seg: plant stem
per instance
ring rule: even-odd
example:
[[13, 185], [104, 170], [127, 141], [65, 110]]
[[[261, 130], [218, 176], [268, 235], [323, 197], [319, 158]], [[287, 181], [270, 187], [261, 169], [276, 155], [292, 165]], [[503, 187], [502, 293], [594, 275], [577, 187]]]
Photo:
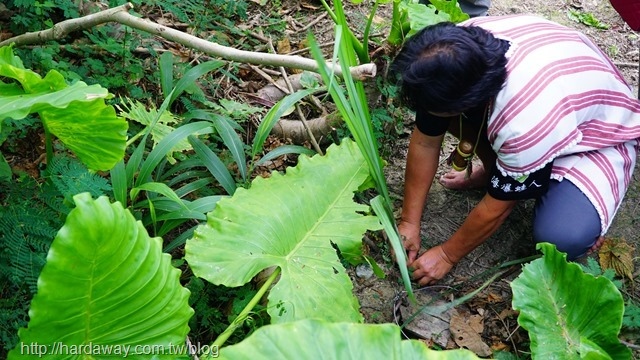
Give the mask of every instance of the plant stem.
[[402, 18], [399, 7], [400, 0], [393, 0], [392, 20], [390, 32], [387, 38], [387, 43], [392, 45], [397, 46], [401, 44], [403, 40], [403, 35], [402, 28], [403, 30]]
[[[373, 6], [366, 24], [363, 34], [363, 39], [362, 46], [364, 49], [368, 49], [369, 41], [371, 27], [380, 2], [380, 0], [376, 0]], [[366, 62], [370, 62], [370, 58], [368, 58]], [[367, 58], [368, 56], [368, 50], [367, 51]]]
[[[361, 43], [346, 23], [342, 24], [340, 22], [337, 15], [333, 12], [331, 8], [325, 0], [320, 0], [325, 9], [336, 25], [343, 25], [343, 31], [346, 31], [348, 35], [352, 42], [353, 49], [361, 63], [369, 63], [370, 59], [369, 60], [368, 48], [362, 45], [368, 43], [367, 37], [363, 38], [363, 43]], [[343, 9], [343, 6], [340, 0], [339, 0], [334, 5], [341, 8], [339, 9]], [[376, 5], [371, 15], [371, 21], [376, 10], [378, 2], [376, 0]]]
[[133, 143], [140, 137], [145, 134], [145, 132], [146, 128], [145, 128], [132, 137], [126, 142], [126, 146], [127, 148]]
[[[427, 304], [403, 322], [400, 326], [403, 328], [417, 317], [421, 313], [428, 309], [430, 314], [441, 313], [459, 305], [467, 301], [489, 285], [499, 277], [508, 273], [512, 270], [509, 269], [500, 271], [502, 269], [508, 268], [515, 265], [523, 263], [527, 263], [541, 257], [541, 254], [536, 254], [531, 256], [510, 261], [502, 263], [476, 275], [465, 281], [467, 283], [483, 277], [492, 272], [496, 272], [478, 288], [471, 292], [447, 304], [437, 305], [431, 305], [432, 302]], [[445, 291], [441, 294], [443, 299], [449, 295], [452, 294], [458, 289], [459, 285], [455, 285], [449, 290]]]
[[216, 339], [211, 346], [213, 347], [220, 348], [233, 333], [234, 331], [244, 323], [249, 314], [262, 298], [272, 284], [279, 275], [282, 270], [277, 266], [273, 273], [268, 278], [251, 300], [240, 313], [224, 331]]
[[465, 295], [448, 303], [442, 304], [437, 304], [431, 305], [435, 300], [428, 303], [412, 315], [406, 320], [401, 324], [399, 324], [401, 328], [404, 328], [410, 323], [418, 316], [422, 313], [426, 311], [427, 314], [440, 314], [445, 312], [452, 308], [458, 306], [471, 299], [481, 291], [492, 283], [496, 279], [500, 276], [508, 272], [508, 270], [506, 270], [495, 274], [481, 285], [480, 287]]

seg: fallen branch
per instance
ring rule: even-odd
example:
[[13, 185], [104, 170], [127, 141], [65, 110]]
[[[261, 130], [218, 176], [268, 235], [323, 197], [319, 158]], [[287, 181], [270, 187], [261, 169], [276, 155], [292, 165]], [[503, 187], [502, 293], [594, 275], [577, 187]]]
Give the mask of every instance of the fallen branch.
[[[66, 20], [56, 24], [52, 28], [36, 32], [26, 33], [0, 42], [0, 47], [13, 43], [18, 46], [42, 43], [48, 41], [62, 38], [75, 31], [87, 29], [108, 22], [115, 22], [153, 34], [202, 52], [208, 55], [242, 63], [257, 64], [300, 69], [314, 72], [318, 72], [318, 65], [314, 60], [298, 56], [284, 55], [246, 51], [220, 45], [194, 36], [153, 22], [148, 20], [136, 17], [127, 12], [134, 7], [130, 3], [79, 18]], [[360, 80], [376, 76], [376, 65], [371, 63], [357, 66], [350, 68], [353, 78]], [[335, 74], [341, 75], [340, 65], [335, 65]]]

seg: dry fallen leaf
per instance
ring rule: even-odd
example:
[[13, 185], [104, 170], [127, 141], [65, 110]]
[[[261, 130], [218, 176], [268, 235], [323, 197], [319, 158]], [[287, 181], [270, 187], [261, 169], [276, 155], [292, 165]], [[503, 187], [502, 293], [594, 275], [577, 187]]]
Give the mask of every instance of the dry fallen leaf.
[[291, 52], [291, 46], [289, 38], [286, 37], [281, 40], [277, 42], [276, 46], [278, 55], [279, 54], [286, 54], [290, 52]]
[[491, 303], [495, 303], [502, 302], [503, 300], [502, 296], [498, 294], [491, 292], [487, 295], [487, 302]]
[[611, 268], [615, 270], [616, 274], [622, 277], [626, 277], [632, 281], [633, 281], [634, 264], [633, 263], [633, 255], [635, 247], [622, 239], [612, 238], [606, 238], [599, 251], [599, 259], [600, 265], [603, 270]]
[[491, 349], [496, 352], [503, 351], [510, 351], [510, 347], [506, 344], [500, 341], [493, 344], [492, 343]]
[[490, 348], [482, 339], [480, 335], [483, 330], [483, 318], [477, 315], [460, 314], [457, 310], [453, 309], [450, 322], [450, 331], [457, 345], [462, 348], [465, 348], [475, 353], [480, 356], [489, 356], [493, 353]]
[[499, 318], [500, 319], [504, 321], [507, 318], [517, 318], [518, 314], [518, 312], [513, 310], [513, 309], [508, 308], [503, 310], [502, 310], [498, 316]]

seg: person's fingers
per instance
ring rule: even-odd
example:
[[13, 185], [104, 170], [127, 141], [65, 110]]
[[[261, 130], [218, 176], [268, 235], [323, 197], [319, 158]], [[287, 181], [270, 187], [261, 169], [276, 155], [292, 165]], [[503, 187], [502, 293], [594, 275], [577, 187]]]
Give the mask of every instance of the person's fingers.
[[409, 263], [409, 268], [414, 270], [412, 272], [412, 277], [416, 280], [420, 279], [421, 278], [427, 274], [425, 272], [417, 261], [416, 261]]
[[417, 258], [418, 250], [409, 250], [407, 255], [408, 259], [407, 258], [409, 264], [413, 263], [416, 259]]
[[418, 283], [420, 286], [424, 286], [428, 285], [434, 281], [435, 280], [427, 276], [423, 276], [418, 282]]

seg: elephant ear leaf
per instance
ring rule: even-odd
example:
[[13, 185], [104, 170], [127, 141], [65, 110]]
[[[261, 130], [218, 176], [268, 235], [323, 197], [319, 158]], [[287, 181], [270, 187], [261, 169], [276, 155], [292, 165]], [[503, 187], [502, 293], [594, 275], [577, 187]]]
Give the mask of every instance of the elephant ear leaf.
[[399, 326], [389, 324], [330, 323], [311, 319], [307, 319], [284, 324], [270, 325], [260, 328], [241, 343], [220, 349], [219, 359], [247, 360], [290, 359], [335, 359], [402, 360], [417, 359], [444, 360], [475, 360], [480, 359], [470, 351], [461, 349], [457, 350], [439, 351], [429, 349], [424, 343], [417, 340], [402, 340]]
[[116, 116], [114, 107], [105, 104], [105, 100], [111, 96], [106, 89], [98, 85], [88, 85], [81, 81], [68, 85], [63, 76], [55, 70], [50, 70], [44, 78], [30, 69], [25, 69], [19, 58], [15, 57], [11, 47], [0, 47], [0, 79], [9, 79], [6, 83], [0, 80], [0, 126], [3, 119], [8, 118], [19, 120], [33, 113], [39, 114], [45, 128], [67, 146], [91, 170], [109, 170], [123, 158], [126, 145], [127, 122], [123, 118]]
[[631, 359], [631, 351], [620, 342], [617, 336], [621, 328], [624, 309], [624, 304], [622, 296], [613, 283], [604, 277], [597, 277], [584, 273], [578, 264], [566, 262], [566, 255], [556, 250], [554, 245], [542, 243], [537, 246], [544, 253], [543, 257], [526, 265], [519, 277], [512, 282], [513, 300], [512, 307], [519, 312], [518, 323], [529, 332], [532, 354], [538, 359], [564, 359], [587, 358], [610, 359]]
[[325, 156], [300, 157], [297, 167], [288, 168], [285, 175], [275, 173], [268, 179], [256, 178], [249, 189], [238, 189], [233, 197], [222, 199], [208, 216], [207, 223], [196, 230], [193, 238], [186, 242], [186, 258], [194, 273], [212, 283], [232, 287], [243, 285], [264, 269], [274, 266], [281, 268], [281, 277], [270, 293], [268, 311], [274, 323], [314, 317], [332, 321], [362, 321], [358, 303], [352, 292], [352, 284], [336, 253], [336, 246], [345, 260], [355, 263], [360, 260], [362, 236], [366, 230], [381, 229], [376, 217], [361, 214], [369, 211], [369, 207], [353, 202], [354, 193], [369, 177], [368, 167], [356, 144], [349, 140], [343, 140], [342, 145], [329, 147]]
[[[34, 358], [44, 355], [51, 356], [55, 350], [60, 358], [85, 358], [89, 350], [98, 358], [108, 357], [106, 351], [130, 356], [139, 355], [150, 357], [150, 348], [156, 354], [177, 354], [176, 348], [184, 344], [188, 330], [188, 321], [194, 312], [188, 305], [189, 291], [179, 284], [180, 271], [170, 265], [170, 256], [161, 252], [161, 238], [150, 238], [142, 225], [119, 203], [111, 204], [105, 196], [94, 200], [87, 192], [74, 197], [76, 207], [72, 210], [52, 243], [45, 265], [38, 280], [37, 292], [31, 303], [28, 327], [19, 330], [20, 343], [9, 354], [9, 359]], [[47, 347], [44, 354], [44, 348], [34, 349], [33, 344]]]

